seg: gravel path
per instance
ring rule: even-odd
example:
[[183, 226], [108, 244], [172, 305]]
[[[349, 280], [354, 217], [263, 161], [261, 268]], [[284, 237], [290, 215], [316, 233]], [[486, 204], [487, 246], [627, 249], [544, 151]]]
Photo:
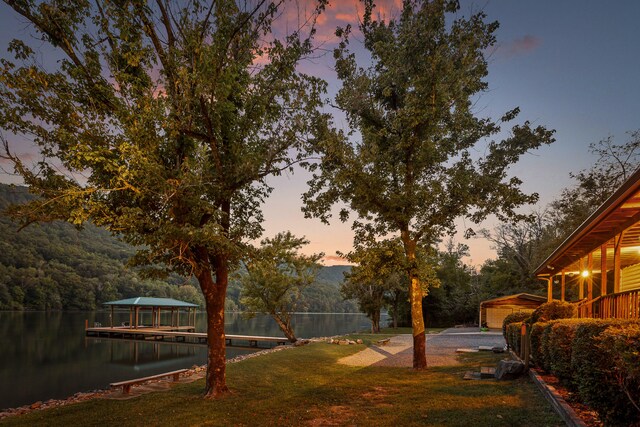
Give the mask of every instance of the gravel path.
[[[479, 332], [477, 328], [449, 328], [438, 334], [427, 334], [426, 348], [427, 366], [442, 366], [458, 364], [456, 350], [460, 348], [469, 348], [476, 349], [480, 346], [504, 346], [505, 342], [500, 331]], [[369, 347], [356, 354], [340, 359], [338, 363], [354, 366], [410, 367], [412, 367], [413, 359], [413, 337], [409, 334], [402, 334], [392, 337], [388, 345]]]

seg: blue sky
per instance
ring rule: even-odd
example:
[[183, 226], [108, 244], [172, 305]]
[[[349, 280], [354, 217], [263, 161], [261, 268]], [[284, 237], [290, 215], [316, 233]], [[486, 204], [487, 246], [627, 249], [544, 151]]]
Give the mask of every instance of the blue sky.
[[[489, 20], [499, 20], [500, 26], [497, 32], [498, 48], [490, 54], [489, 91], [481, 96], [476, 105], [479, 115], [497, 117], [516, 106], [521, 108], [521, 118], [556, 130], [556, 143], [526, 156], [511, 171], [524, 182], [523, 188], [528, 192], [538, 192], [542, 198], [536, 208], [541, 208], [558, 195], [563, 188], [571, 184], [568, 174], [587, 167], [595, 160], [588, 154], [588, 145], [612, 135], [619, 144], [626, 140], [625, 132], [640, 129], [640, 58], [638, 44], [640, 40], [640, 2], [630, 0], [611, 2], [588, 0], [559, 1], [543, 0], [528, 1], [508, 0], [492, 0], [474, 1], [461, 0], [461, 13], [481, 9], [487, 13]], [[329, 227], [316, 220], [305, 220], [300, 210], [300, 195], [305, 189], [305, 174], [272, 179], [276, 189], [265, 207], [266, 237], [287, 229], [298, 235], [306, 235], [311, 242], [307, 250], [334, 255], [336, 250], [350, 251], [352, 236], [349, 224], [332, 223]], [[332, 35], [335, 26], [355, 16], [356, 6], [352, 0], [334, 1], [319, 28], [319, 37], [326, 41], [327, 49], [335, 40]], [[0, 4], [0, 55], [4, 55], [10, 38], [26, 36], [26, 24], [5, 5]], [[304, 65], [304, 69], [327, 78], [332, 94], [338, 89], [332, 68], [331, 54]], [[476, 265], [495, 255], [486, 241], [475, 239], [468, 241], [457, 238], [471, 247], [470, 263]], [[378, 1], [384, 9], [393, 10], [398, 1]], [[8, 182], [8, 176], [0, 176], [0, 181]], [[491, 228], [492, 220], [482, 225]]]

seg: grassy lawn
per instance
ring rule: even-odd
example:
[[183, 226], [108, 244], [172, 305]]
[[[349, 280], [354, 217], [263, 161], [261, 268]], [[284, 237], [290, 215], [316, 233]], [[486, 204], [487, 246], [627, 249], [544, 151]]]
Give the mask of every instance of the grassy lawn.
[[[563, 424], [527, 378], [511, 382], [479, 381], [464, 381], [461, 376], [468, 370], [479, 370], [479, 366], [494, 366], [501, 357], [491, 353], [465, 355], [460, 366], [431, 368], [423, 372], [415, 372], [408, 368], [366, 368], [338, 365], [335, 360], [363, 349], [362, 345], [342, 346], [323, 343], [314, 343], [303, 347], [269, 354], [227, 366], [228, 382], [233, 394], [215, 401], [202, 400], [203, 381], [177, 385], [166, 391], [151, 393], [127, 400], [112, 400], [100, 399], [6, 419], [4, 425], [115, 425], [119, 426], [140, 425], [392, 425], [465, 426], [473, 425], [502, 426], [559, 426]], [[379, 340], [383, 335], [362, 334], [350, 336], [370, 342]]]

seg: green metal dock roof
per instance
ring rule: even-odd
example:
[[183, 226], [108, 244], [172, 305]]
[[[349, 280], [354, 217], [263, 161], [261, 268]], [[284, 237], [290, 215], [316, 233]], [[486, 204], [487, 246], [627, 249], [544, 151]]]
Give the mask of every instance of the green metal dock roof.
[[198, 307], [198, 305], [190, 303], [169, 298], [141, 297], [135, 297], [137, 298], [132, 298], [102, 303], [105, 305], [123, 307], [149, 307], [172, 308], [189, 308]]

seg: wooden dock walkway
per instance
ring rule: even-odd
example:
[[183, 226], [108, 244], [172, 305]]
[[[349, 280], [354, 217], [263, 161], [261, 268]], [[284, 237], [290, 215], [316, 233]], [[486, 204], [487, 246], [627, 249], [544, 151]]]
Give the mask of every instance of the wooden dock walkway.
[[[135, 340], [143, 340], [173, 342], [196, 344], [207, 344], [207, 334], [193, 332], [193, 327], [154, 327], [132, 328], [126, 327], [86, 327], [86, 336], [98, 338], [102, 337], [112, 339]], [[248, 342], [250, 347], [258, 347], [258, 342], [269, 342], [278, 345], [285, 345], [288, 340], [284, 337], [256, 336], [247, 335], [225, 335], [227, 345], [232, 346], [234, 342]]]

